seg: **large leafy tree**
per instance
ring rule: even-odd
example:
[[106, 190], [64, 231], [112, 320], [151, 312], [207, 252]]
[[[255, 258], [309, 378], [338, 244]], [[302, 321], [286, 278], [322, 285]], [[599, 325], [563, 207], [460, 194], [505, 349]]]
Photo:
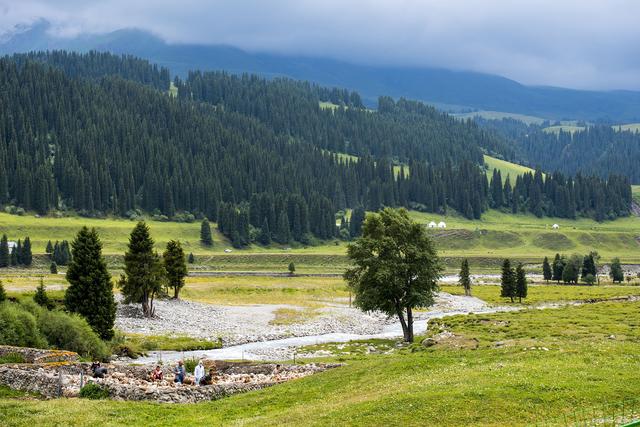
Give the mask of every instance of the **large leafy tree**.
[[65, 307], [69, 311], [78, 313], [87, 319], [88, 323], [101, 338], [107, 340], [113, 337], [113, 329], [116, 313], [116, 305], [113, 292], [113, 287], [106, 263], [102, 255], [102, 244], [96, 230], [82, 227], [71, 245], [72, 258], [66, 273], [66, 278], [70, 285], [65, 292]]
[[471, 281], [470, 277], [469, 264], [467, 258], [462, 261], [459, 277], [459, 281], [460, 285], [464, 288], [466, 296], [471, 296]]
[[619, 258], [614, 258], [611, 263], [610, 270], [610, 276], [612, 280], [615, 284], [615, 282], [621, 283], [624, 279], [624, 273], [622, 268], [621, 263]]
[[124, 260], [125, 265], [124, 272], [119, 281], [119, 286], [124, 297], [124, 303], [141, 303], [144, 316], [154, 317], [154, 298], [161, 293], [166, 279], [166, 273], [159, 255], [153, 249], [154, 244], [147, 225], [142, 221], [136, 225], [131, 234]]
[[428, 307], [434, 303], [434, 295], [438, 288], [437, 281], [443, 269], [432, 242], [423, 226], [411, 220], [404, 209], [397, 210], [386, 208], [379, 213], [367, 216], [362, 227], [362, 236], [348, 246], [347, 252], [355, 267], [348, 269], [344, 276], [355, 295], [354, 304], [364, 311], [379, 310], [391, 316], [396, 314], [401, 324], [405, 341], [409, 342], [413, 341], [413, 309], [420, 307]]
[[182, 247], [179, 241], [172, 240], [167, 243], [166, 251], [163, 254], [164, 265], [167, 276], [167, 285], [174, 290], [174, 299], [178, 299], [180, 290], [184, 287], [185, 281], [185, 277], [187, 274], [187, 268], [185, 260], [185, 255]]

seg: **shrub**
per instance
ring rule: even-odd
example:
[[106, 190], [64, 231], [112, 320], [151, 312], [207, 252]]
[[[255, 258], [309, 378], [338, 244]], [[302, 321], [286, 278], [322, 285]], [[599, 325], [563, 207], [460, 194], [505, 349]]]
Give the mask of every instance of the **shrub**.
[[596, 283], [596, 279], [594, 275], [592, 274], [587, 274], [584, 278], [583, 280], [586, 284], [591, 285], [595, 284]]
[[0, 344], [27, 347], [32, 347], [41, 348], [46, 346], [46, 342], [39, 331], [35, 316], [31, 313], [19, 305], [5, 302], [0, 305]]
[[195, 369], [199, 362], [200, 361], [194, 358], [189, 358], [191, 359], [185, 359], [184, 362], [185, 371], [188, 373], [193, 373]]
[[139, 344], [133, 340], [130, 339], [124, 334], [120, 331], [115, 331], [114, 336], [109, 342], [109, 346], [111, 347], [111, 353], [121, 357], [128, 357], [134, 359], [146, 354]]
[[0, 303], [4, 302], [6, 299], [6, 294], [1, 280], [0, 283]]
[[85, 319], [77, 315], [57, 311], [45, 312], [38, 318], [38, 324], [42, 334], [47, 340], [50, 346], [57, 348], [76, 352], [82, 356], [103, 360], [108, 358], [109, 352], [107, 347], [91, 328]]
[[9, 353], [2, 356], [0, 356], [0, 364], [8, 364], [21, 363], [25, 363], [26, 361], [21, 353]]
[[83, 398], [95, 400], [100, 399], [105, 399], [109, 397], [109, 391], [105, 388], [93, 382], [89, 382], [80, 389], [79, 396]]

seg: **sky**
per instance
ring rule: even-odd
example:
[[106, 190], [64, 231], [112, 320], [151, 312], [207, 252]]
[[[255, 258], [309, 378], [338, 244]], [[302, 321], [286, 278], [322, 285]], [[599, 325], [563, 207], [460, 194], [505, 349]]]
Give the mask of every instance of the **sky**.
[[0, 0], [0, 34], [40, 19], [46, 19], [52, 24], [51, 35], [58, 37], [73, 37], [82, 33], [102, 33], [124, 28], [137, 28], [149, 31], [170, 43], [225, 44], [251, 51], [326, 57], [359, 64], [402, 66], [423, 66], [475, 71], [501, 75], [526, 84], [559, 86], [583, 89], [619, 89], [640, 90], [640, 0], [391, 0], [128, 0]]

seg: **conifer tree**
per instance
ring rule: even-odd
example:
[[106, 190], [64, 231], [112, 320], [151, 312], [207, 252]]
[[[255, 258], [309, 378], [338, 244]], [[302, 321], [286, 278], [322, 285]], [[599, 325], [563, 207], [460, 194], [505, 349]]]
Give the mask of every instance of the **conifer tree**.
[[56, 265], [55, 261], [52, 261], [50, 265], [50, 273], [53, 274], [58, 274], [57, 263]]
[[23, 263], [23, 249], [21, 240], [19, 239], [16, 246], [15, 246], [11, 252], [11, 265], [15, 266], [18, 265], [22, 265]]
[[184, 287], [185, 281], [185, 277], [187, 274], [187, 269], [185, 261], [185, 254], [179, 241], [172, 240], [167, 243], [166, 251], [163, 254], [164, 267], [166, 271], [167, 279], [167, 285], [174, 290], [174, 299], [178, 299], [180, 290]]
[[567, 260], [564, 266], [562, 273], [562, 279], [564, 283], [572, 283], [577, 284], [580, 274], [582, 263], [582, 258], [578, 255], [574, 254]]
[[295, 270], [295, 265], [292, 261], [288, 266], [288, 270], [290, 275], [294, 275], [296, 268]]
[[502, 266], [501, 283], [501, 297], [510, 298], [511, 302], [513, 302], [516, 295], [516, 280], [515, 273], [511, 266], [510, 259], [505, 259]]
[[116, 308], [111, 277], [107, 269], [106, 263], [102, 255], [102, 244], [95, 229], [90, 230], [83, 226], [72, 243], [72, 259], [67, 270], [66, 278], [70, 285], [65, 292], [65, 306], [68, 311], [77, 313], [86, 318], [90, 326], [102, 339], [108, 340], [114, 336], [113, 328], [115, 320]]
[[522, 298], [526, 298], [528, 289], [527, 288], [527, 284], [526, 273], [521, 263], [520, 262], [516, 268], [516, 283], [515, 296], [519, 298], [519, 302], [522, 303]]
[[131, 234], [124, 260], [125, 267], [124, 272], [119, 281], [119, 285], [125, 303], [141, 303], [144, 317], [153, 317], [155, 312], [153, 304], [156, 296], [161, 293], [166, 276], [162, 263], [158, 254], [153, 251], [154, 243], [150, 235], [148, 226], [142, 221], [136, 225]]
[[471, 281], [468, 261], [466, 258], [462, 262], [459, 277], [459, 284], [464, 288], [466, 296], [471, 296]]
[[210, 224], [207, 218], [204, 218], [201, 224], [200, 236], [200, 240], [203, 245], [208, 246], [212, 246], [213, 244], [212, 234]]
[[1, 239], [0, 240], [0, 268], [8, 267], [10, 264], [10, 253], [8, 244], [8, 240], [6, 235], [3, 235]]
[[624, 274], [621, 263], [619, 258], [614, 258], [611, 263], [610, 268], [610, 273], [609, 273], [611, 278], [614, 283], [621, 283], [624, 279]]
[[544, 280], [548, 283], [553, 277], [553, 272], [551, 267], [549, 263], [548, 257], [545, 257], [543, 261], [543, 276]]
[[563, 279], [563, 271], [565, 267], [566, 261], [566, 260], [557, 253], [555, 256], [552, 266], [553, 273], [552, 278], [552, 280], [556, 280], [558, 284], [561, 282], [559, 281]]
[[24, 241], [24, 244], [21, 251], [21, 264], [28, 267], [32, 265], [32, 260], [33, 260], [31, 244], [30, 238], [27, 236]]
[[191, 264], [195, 263], [195, 257], [193, 253], [190, 253], [188, 257], [188, 263]]
[[47, 243], [45, 251], [48, 254], [52, 254], [53, 252], [53, 246], [51, 241], [50, 239]]
[[351, 218], [349, 224], [350, 230], [350, 236], [353, 238], [360, 236], [361, 232], [362, 225], [364, 221], [365, 217], [365, 211], [363, 206], [359, 206], [352, 211]]
[[583, 261], [581, 274], [581, 278], [584, 279], [588, 276], [591, 275], [594, 279], [596, 275], [596, 271], [595, 262], [591, 253], [586, 255], [585, 254]]
[[258, 238], [258, 242], [263, 245], [269, 245], [271, 242], [271, 235], [267, 218], [265, 216]]
[[33, 297], [34, 302], [43, 307], [49, 310], [53, 308], [53, 303], [47, 295], [46, 290], [43, 279], [41, 279], [39, 285], [36, 289], [36, 291]]

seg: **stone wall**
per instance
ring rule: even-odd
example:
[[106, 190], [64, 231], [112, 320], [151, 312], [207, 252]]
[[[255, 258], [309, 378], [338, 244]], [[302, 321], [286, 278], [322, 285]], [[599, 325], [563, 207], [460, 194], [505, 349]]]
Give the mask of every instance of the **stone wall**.
[[24, 347], [4, 346], [3, 344], [0, 348], [0, 357], [10, 354], [19, 354], [24, 358], [26, 363], [34, 363], [36, 364], [41, 363], [64, 362], [77, 362], [79, 358], [78, 354], [70, 351], [40, 349]]

